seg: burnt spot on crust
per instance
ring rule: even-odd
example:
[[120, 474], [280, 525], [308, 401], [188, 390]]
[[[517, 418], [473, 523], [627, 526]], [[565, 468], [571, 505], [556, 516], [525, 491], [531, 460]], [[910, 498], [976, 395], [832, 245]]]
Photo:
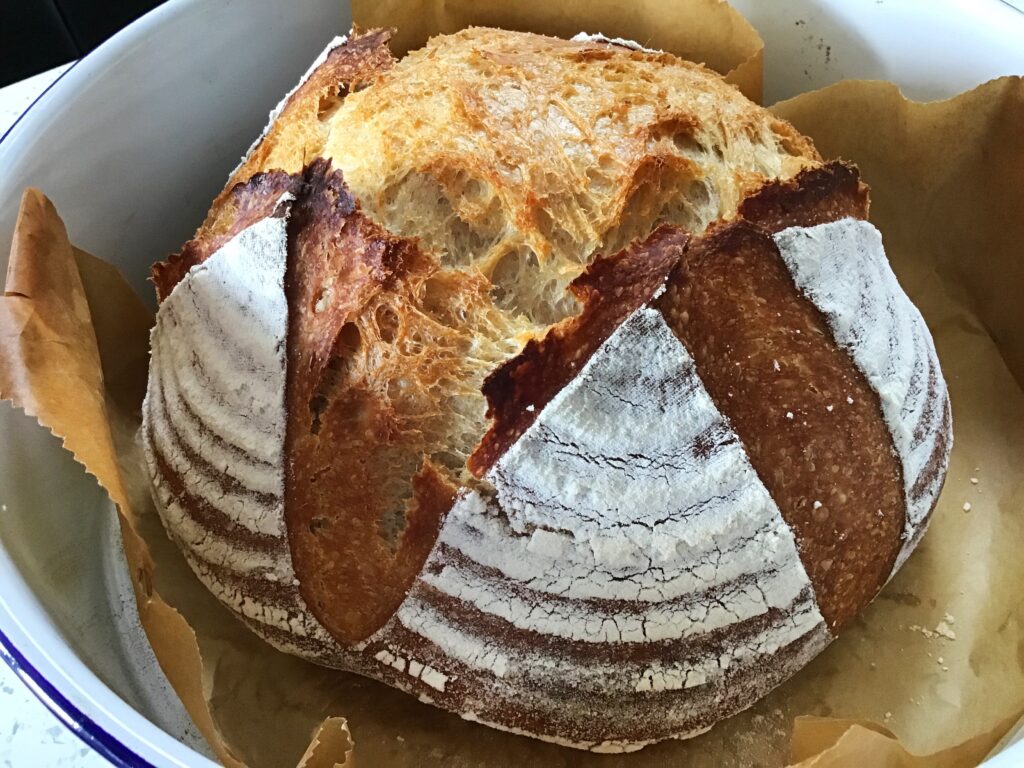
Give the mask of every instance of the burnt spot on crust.
[[542, 339], [530, 339], [520, 354], [504, 363], [486, 378], [482, 390], [488, 401], [487, 416], [492, 419], [491, 426], [469, 459], [468, 467], [475, 476], [481, 477], [528, 428], [545, 405], [576, 376], [597, 349], [631, 313], [650, 300], [679, 260], [689, 236], [678, 227], [662, 225], [645, 240], [608, 257], [598, 259], [569, 286], [583, 307], [579, 314], [552, 327]]
[[768, 182], [739, 205], [739, 216], [772, 233], [792, 226], [809, 227], [847, 217], [867, 219], [869, 207], [868, 187], [860, 179], [858, 170], [854, 165], [841, 161], [834, 161], [824, 165], [803, 170], [791, 179]]

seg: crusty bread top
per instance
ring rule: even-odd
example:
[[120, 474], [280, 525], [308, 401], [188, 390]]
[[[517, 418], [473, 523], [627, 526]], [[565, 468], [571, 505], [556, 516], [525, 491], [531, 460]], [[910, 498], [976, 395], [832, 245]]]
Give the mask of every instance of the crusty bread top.
[[707, 392], [743, 442], [748, 458], [794, 533], [820, 609], [831, 630], [841, 630], [870, 602], [892, 572], [906, 518], [900, 468], [889, 429], [880, 417], [879, 397], [846, 350], [837, 344], [820, 310], [798, 289], [771, 235], [789, 226], [807, 227], [844, 218], [866, 219], [868, 207], [866, 190], [852, 167], [835, 163], [799, 174], [794, 180], [769, 184], [742, 203], [743, 219], [716, 224], [690, 246], [656, 304], [694, 359]]
[[566, 286], [598, 252], [611, 253], [649, 234], [657, 223], [672, 223], [697, 233], [713, 220], [733, 215], [743, 194], [769, 178], [788, 177], [819, 158], [810, 141], [751, 101], [713, 72], [668, 54], [638, 51], [598, 42], [579, 42], [486, 28], [474, 28], [435, 38], [379, 76], [373, 86], [349, 95], [329, 120], [329, 133], [320, 153], [332, 159], [367, 212], [397, 234], [418, 237], [425, 246], [437, 251], [445, 266], [472, 266], [491, 278], [498, 306], [521, 312], [537, 323], [547, 324], [576, 310]]
[[713, 220], [731, 217], [744, 194], [769, 179], [786, 178], [821, 160], [811, 142], [786, 123], [750, 101], [714, 72], [666, 53], [640, 51], [596, 41], [574, 42], [532, 34], [474, 27], [439, 37], [395, 63], [387, 50], [388, 30], [357, 33], [329, 54], [323, 65], [288, 99], [276, 121], [232, 177], [204, 226], [212, 227], [231, 187], [264, 170], [298, 172], [316, 157], [331, 159], [366, 212], [394, 233], [417, 238], [448, 267], [473, 267], [491, 278], [497, 303], [543, 326], [574, 312], [577, 304], [566, 288], [597, 253], [613, 253], [666, 222], [697, 233]]

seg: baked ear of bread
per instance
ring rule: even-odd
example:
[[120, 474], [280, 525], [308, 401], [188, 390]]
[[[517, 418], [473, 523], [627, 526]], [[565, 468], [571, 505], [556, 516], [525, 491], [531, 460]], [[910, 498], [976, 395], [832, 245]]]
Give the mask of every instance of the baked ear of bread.
[[160, 298], [142, 436], [160, 515], [201, 579], [256, 632], [285, 651], [373, 677], [473, 720], [599, 752], [633, 749], [669, 736], [690, 736], [752, 703], [807, 662], [871, 600], [919, 539], [940, 490], [951, 441], [948, 398], [928, 329], [891, 274], [876, 230], [867, 223], [867, 191], [852, 166], [822, 162], [809, 142], [704, 69], [663, 53], [471, 28], [394, 62], [379, 29], [337, 43], [284, 103], [183, 251], [152, 270]]

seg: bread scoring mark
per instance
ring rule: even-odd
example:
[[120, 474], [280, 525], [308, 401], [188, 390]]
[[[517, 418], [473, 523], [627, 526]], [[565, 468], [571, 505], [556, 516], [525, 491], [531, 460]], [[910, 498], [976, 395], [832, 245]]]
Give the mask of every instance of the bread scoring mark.
[[162, 302], [190, 270], [203, 262], [243, 231], [271, 216], [284, 214], [279, 208], [283, 196], [293, 191], [295, 181], [292, 176], [281, 171], [274, 170], [255, 174], [244, 183], [230, 184], [220, 197], [221, 205], [216, 218], [209, 220], [193, 239], [186, 243], [180, 252], [172, 255], [166, 261], [153, 264], [150, 276], [156, 288], [158, 299]]
[[826, 322], [815, 306], [801, 295], [767, 231], [740, 219], [714, 228], [690, 244], [659, 305], [676, 334], [688, 346], [697, 362], [698, 375], [739, 436], [754, 468], [796, 535], [800, 552], [828, 625], [837, 629], [849, 622], [877, 593], [895, 562], [904, 515], [899, 470], [874, 392], [848, 355], [832, 339]]
[[902, 546], [891, 573], [902, 565], [926, 525], [941, 490], [951, 448], [950, 403], [932, 338], [921, 314], [902, 290], [885, 256], [880, 232], [867, 222], [843, 219], [809, 228], [787, 228], [774, 236], [799, 288], [825, 315], [838, 343], [845, 348], [876, 391], [903, 470], [903, 480], [907, 511]]
[[[472, 431], [480, 417], [462, 402], [478, 395], [479, 382], [513, 335], [488, 303], [486, 282], [478, 275], [440, 273], [437, 261], [411, 240], [393, 236], [366, 217], [329, 161], [319, 159], [307, 167], [289, 225], [289, 251], [285, 290], [290, 309], [287, 378], [288, 423], [284, 448], [290, 459], [286, 474], [285, 511], [293, 557], [306, 599], [317, 617], [344, 643], [358, 642], [380, 627], [396, 609], [432, 547], [441, 519], [450, 507], [456, 490], [453, 476], [465, 459], [450, 460], [464, 429]], [[345, 585], [345, 599], [338, 599], [338, 585]]]
[[581, 313], [552, 327], [542, 338], [529, 340], [520, 354], [499, 366], [485, 378], [482, 390], [487, 399], [487, 417], [492, 420], [490, 427], [468, 460], [468, 468], [478, 477], [488, 471], [499, 457], [527, 430], [550, 400], [578, 373], [597, 349], [629, 314], [648, 301], [661, 286], [680, 257], [689, 235], [676, 228], [662, 225], [642, 242], [634, 244], [617, 254], [596, 260], [568, 286], [582, 306]]
[[[152, 267], [151, 274], [159, 300], [163, 300], [191, 268], [204, 261], [240, 232], [273, 213], [281, 195], [294, 189], [299, 180], [297, 175], [310, 159], [320, 154], [318, 150], [323, 141], [322, 110], [324, 104], [342, 101], [347, 93], [356, 90], [392, 66], [394, 60], [389, 51], [390, 30], [374, 29], [333, 39], [314, 62], [296, 86], [272, 111], [266, 128], [249, 149], [212, 206], [209, 216], [192, 240], [178, 253]], [[282, 126], [287, 123], [302, 135], [298, 143]]]
[[[213, 593], [246, 621], [308, 639], [321, 650], [335, 642], [311, 616], [298, 591], [283, 524], [284, 343], [288, 309], [284, 299], [286, 220], [292, 199], [289, 191], [267, 205], [250, 199], [251, 207], [275, 213], [241, 230], [187, 272], [162, 302], [153, 333], [149, 383], [143, 409], [142, 443], [153, 480], [154, 500], [170, 536], [181, 545], [192, 568]], [[262, 179], [252, 186], [266, 191], [292, 190], [294, 183], [266, 185]], [[251, 189], [238, 191], [239, 199], [249, 200]]]

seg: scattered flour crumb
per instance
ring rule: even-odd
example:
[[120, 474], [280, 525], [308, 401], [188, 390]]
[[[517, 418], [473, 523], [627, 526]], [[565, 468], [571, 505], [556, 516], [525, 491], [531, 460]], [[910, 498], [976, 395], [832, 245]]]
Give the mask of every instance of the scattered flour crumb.
[[892, 718], [892, 713], [891, 711], [887, 711], [884, 716], [884, 719], [888, 721]]
[[535, 406], [532, 404], [528, 404], [525, 409], [526, 411], [531, 413], [535, 411]]
[[948, 613], [944, 613], [943, 620], [947, 624], [951, 625], [955, 624], [955, 620], [953, 616], [947, 612]]
[[826, 406], [826, 410], [829, 412], [832, 412], [834, 408], [835, 407], [831, 404], [830, 404]]
[[955, 631], [951, 628], [950, 623], [944, 619], [937, 624], [934, 630], [929, 629], [918, 624], [910, 625], [908, 629], [918, 632], [929, 639], [943, 638], [947, 640], [955, 640], [956, 636]]
[[794, 420], [794, 415], [792, 411], [787, 411], [786, 414], [786, 418], [790, 420]]
[[775, 359], [773, 359], [773, 367], [776, 372], [780, 371], [781, 370], [779, 362]]
[[847, 396], [846, 400], [848, 404], [852, 404], [854, 403], [854, 399], [850, 396]]
[[970, 483], [976, 485], [977, 485], [979, 481], [977, 477], [970, 477]]
[[969, 502], [965, 502], [963, 505], [963, 511], [966, 512], [970, 512], [972, 508], [972, 504]]
[[815, 500], [813, 503], [813, 509], [818, 510], [816, 509], [820, 509], [823, 505], [821, 501]]

